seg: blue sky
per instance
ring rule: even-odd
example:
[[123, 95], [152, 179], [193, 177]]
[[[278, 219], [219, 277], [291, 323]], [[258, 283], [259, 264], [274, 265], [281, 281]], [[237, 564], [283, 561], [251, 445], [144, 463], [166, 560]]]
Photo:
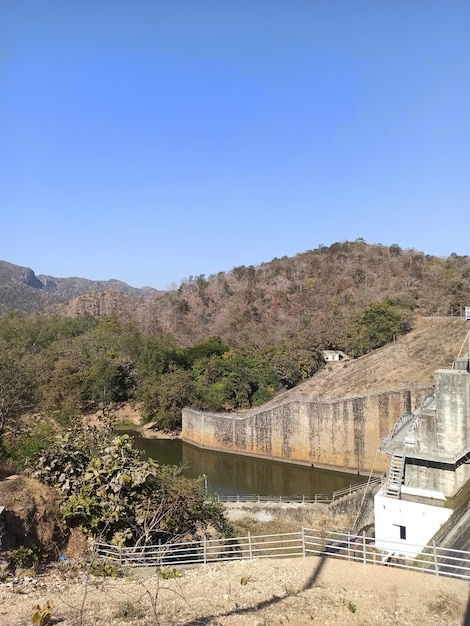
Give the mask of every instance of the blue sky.
[[169, 288], [189, 275], [214, 274], [241, 265], [257, 264], [336, 242], [362, 237], [369, 243], [397, 244], [435, 255], [470, 254], [469, 236], [470, 176], [470, 2], [464, 0], [113, 0], [4, 0], [0, 6], [0, 259], [30, 267], [38, 274], [121, 280], [138, 287]]

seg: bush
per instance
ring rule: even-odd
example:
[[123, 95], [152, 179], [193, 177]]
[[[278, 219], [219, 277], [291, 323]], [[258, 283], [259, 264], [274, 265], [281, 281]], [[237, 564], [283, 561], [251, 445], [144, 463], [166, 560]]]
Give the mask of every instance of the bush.
[[117, 608], [114, 614], [114, 618], [126, 621], [137, 620], [141, 620], [146, 616], [146, 612], [144, 608], [133, 602], [129, 600], [127, 600], [119, 603]]
[[181, 476], [181, 471], [178, 467], [162, 466], [152, 459], [142, 460], [140, 451], [133, 449], [133, 439], [128, 435], [116, 436], [108, 415], [100, 427], [88, 429], [77, 427], [64, 435], [38, 459], [37, 468], [34, 472], [35, 477], [61, 490], [63, 494], [63, 512], [65, 519], [70, 526], [79, 526], [103, 540], [122, 545], [126, 542], [144, 544], [165, 541], [175, 536], [194, 535], [211, 524], [220, 532], [231, 531], [220, 504], [206, 501], [201, 491], [198, 481]]

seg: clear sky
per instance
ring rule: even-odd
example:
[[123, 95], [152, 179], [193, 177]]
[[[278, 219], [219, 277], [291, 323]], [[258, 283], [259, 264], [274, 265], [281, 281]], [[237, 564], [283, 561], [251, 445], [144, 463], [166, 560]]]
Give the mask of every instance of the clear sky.
[[117, 278], [137, 287], [147, 285], [165, 290], [189, 275], [214, 274], [241, 265], [253, 265], [340, 241], [363, 238], [369, 243], [397, 244], [439, 256], [470, 253], [470, 1], [461, 0], [0, 0], [0, 259], [57, 277]]

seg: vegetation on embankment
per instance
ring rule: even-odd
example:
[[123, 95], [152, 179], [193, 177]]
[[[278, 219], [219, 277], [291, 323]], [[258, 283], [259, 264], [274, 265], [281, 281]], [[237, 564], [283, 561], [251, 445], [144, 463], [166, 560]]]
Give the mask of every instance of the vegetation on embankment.
[[[214, 411], [230, 411], [260, 405], [274, 397], [279, 390], [291, 388], [314, 374], [324, 363], [319, 345], [299, 336], [262, 348], [251, 345], [236, 349], [215, 336], [188, 348], [179, 348], [174, 338], [145, 335], [129, 324], [123, 324], [113, 319], [38, 317], [10, 313], [0, 318], [0, 390], [2, 397], [0, 408], [0, 434], [16, 426], [19, 419], [24, 413], [47, 415], [64, 424], [77, 415], [112, 402], [135, 400], [141, 402], [146, 421], [156, 421], [161, 428], [174, 429], [180, 425], [182, 407], [187, 406]], [[391, 304], [386, 302], [369, 305], [359, 320], [355, 320], [358, 337], [373, 327], [381, 331], [369, 344], [370, 350], [408, 327], [403, 321], [401, 312]]]
[[16, 552], [33, 555], [39, 565], [42, 560], [59, 556], [67, 547], [70, 537], [83, 536], [94, 540], [121, 545], [153, 545], [177, 539], [183, 540], [196, 538], [208, 530], [217, 536], [233, 535], [233, 528], [226, 518], [223, 505], [207, 499], [199, 481], [184, 477], [180, 467], [161, 465], [155, 460], [143, 458], [142, 453], [134, 448], [132, 439], [128, 434], [116, 435], [112, 415], [105, 412], [94, 426], [80, 421], [74, 422], [71, 427], [55, 434], [41, 453], [28, 460], [22, 476], [14, 476], [0, 482], [0, 498], [6, 510], [2, 518], [3, 525], [0, 536], [3, 553], [0, 561], [15, 559]]

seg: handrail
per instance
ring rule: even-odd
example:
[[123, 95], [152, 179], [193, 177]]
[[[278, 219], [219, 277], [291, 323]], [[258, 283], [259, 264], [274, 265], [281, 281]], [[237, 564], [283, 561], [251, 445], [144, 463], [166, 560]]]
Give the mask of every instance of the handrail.
[[333, 501], [342, 496], [347, 495], [354, 492], [365, 488], [371, 485], [376, 485], [382, 483], [382, 478], [376, 477], [369, 480], [365, 482], [359, 483], [333, 492]]
[[[407, 412], [403, 413], [398, 419], [389, 433], [382, 439], [380, 448], [382, 452], [390, 453], [390, 452], [394, 447], [392, 444], [397, 435], [407, 426], [412, 427], [412, 422], [418, 419], [421, 412], [431, 404], [434, 399], [434, 395], [427, 395], [416, 410], [411, 413]], [[402, 441], [398, 443], [398, 447], [403, 448], [404, 444]]]
[[215, 494], [216, 501], [223, 503], [249, 502], [292, 503], [304, 504], [321, 503], [330, 503], [341, 497], [345, 496], [372, 485], [376, 485], [382, 483], [382, 478], [376, 477], [368, 481], [350, 485], [347, 487], [334, 491], [331, 496], [323, 494], [305, 495], [288, 495], [280, 494], [276, 495], [272, 494], [237, 494], [233, 495], [227, 494]]
[[295, 503], [301, 504], [322, 503], [328, 503], [332, 501], [332, 497], [324, 494], [314, 494], [313, 496], [301, 495], [285, 495], [281, 494], [277, 495], [270, 494], [266, 495], [260, 494], [238, 494], [234, 495], [216, 494], [217, 501], [222, 503], [239, 502], [246, 502]]
[[187, 542], [137, 546], [119, 546], [102, 543], [95, 544], [98, 557], [116, 562], [122, 566], [143, 567], [153, 566], [162, 567], [170, 566], [199, 565], [236, 559], [303, 557], [312, 555], [324, 557], [333, 557], [356, 561], [365, 564], [385, 565], [419, 571], [424, 573], [470, 580], [470, 552], [440, 547], [433, 543], [427, 546], [394, 541], [381, 540], [376, 542], [366, 536], [365, 532], [358, 534], [302, 528], [301, 531], [281, 534], [251, 535], [223, 539], [210, 539], [205, 537], [201, 540]]

